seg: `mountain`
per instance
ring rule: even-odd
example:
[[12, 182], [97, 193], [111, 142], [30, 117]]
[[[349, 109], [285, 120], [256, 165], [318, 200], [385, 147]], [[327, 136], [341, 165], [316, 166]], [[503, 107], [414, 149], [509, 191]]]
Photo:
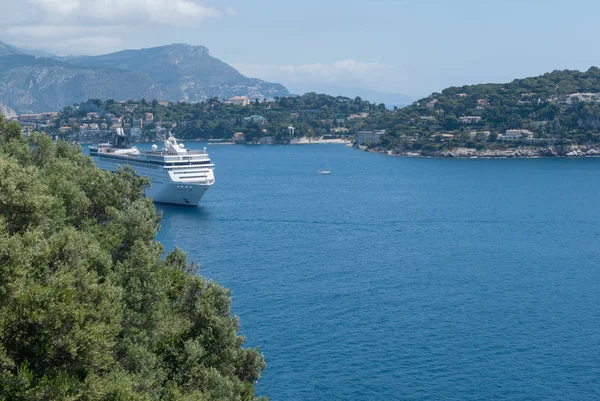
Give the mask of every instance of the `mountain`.
[[214, 97], [224, 99], [243, 95], [253, 98], [270, 98], [290, 95], [284, 86], [246, 77], [224, 62], [211, 56], [206, 47], [178, 44], [138, 50], [126, 50], [106, 55], [52, 58], [31, 56], [16, 48], [2, 43], [0, 47], [0, 102], [20, 113], [58, 110], [65, 106], [92, 98], [121, 100], [146, 98], [168, 101], [198, 102]]
[[1, 41], [0, 42], [0, 56], [13, 55], [21, 55], [26, 54], [26, 53], [14, 46], [5, 43]]
[[60, 110], [65, 106], [91, 98], [107, 99], [152, 98], [159, 98], [160, 92], [153, 81], [148, 77], [136, 72], [104, 68], [91, 68], [79, 66], [48, 58], [38, 58], [27, 55], [9, 55], [0, 57], [0, 102], [20, 113]]
[[210, 56], [208, 48], [201, 46], [193, 46], [185, 44], [173, 44], [173, 45], [137, 50], [126, 50], [115, 53], [100, 56], [71, 59], [72, 63], [88, 67], [115, 68], [139, 72], [148, 76], [160, 87], [163, 97], [168, 100], [183, 100], [193, 102], [201, 101], [211, 97], [229, 98], [233, 96], [245, 95], [254, 98], [270, 98], [289, 94], [287, 89], [280, 84], [272, 84], [256, 79], [247, 78], [232, 67], [218, 59]]

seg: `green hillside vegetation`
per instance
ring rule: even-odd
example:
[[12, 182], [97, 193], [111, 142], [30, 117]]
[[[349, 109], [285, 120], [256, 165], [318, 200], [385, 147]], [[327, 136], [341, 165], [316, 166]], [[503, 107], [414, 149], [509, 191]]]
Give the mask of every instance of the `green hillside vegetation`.
[[[497, 141], [498, 135], [509, 129], [528, 129], [534, 133], [534, 141], [528, 141], [529, 145], [547, 145], [551, 143], [587, 144], [599, 142], [598, 132], [600, 127], [600, 69], [593, 67], [586, 72], [568, 70], [551, 72], [541, 76], [515, 80], [505, 84], [485, 84], [448, 88], [439, 93], [435, 93], [405, 108], [392, 112], [387, 121], [378, 121], [374, 124], [388, 131], [383, 140], [383, 148], [418, 148], [425, 146], [440, 148], [466, 145], [477, 146], [512, 146]], [[481, 116], [481, 122], [464, 124], [459, 121], [461, 116]], [[470, 132], [490, 131], [491, 135], [486, 139], [482, 134], [470, 139]], [[572, 94], [595, 94], [584, 101], [579, 101], [577, 97], [569, 98]], [[440, 137], [444, 132], [455, 135], [451, 141]]]
[[154, 241], [161, 220], [151, 201], [143, 197], [143, 187], [149, 183], [128, 168], [114, 174], [97, 169], [79, 147], [63, 142], [53, 143], [45, 135], [33, 134], [26, 140], [22, 138], [19, 125], [15, 122], [5, 123], [0, 115], [0, 400], [254, 400], [254, 384], [266, 366], [258, 349], [244, 349], [238, 321], [230, 312], [229, 291], [199, 276], [197, 265], [188, 261], [183, 251], [176, 249], [164, 258], [161, 244]]
[[[66, 108], [62, 111], [60, 120], [56, 124], [56, 128], [67, 123], [71, 117], [83, 122], [88, 112], [98, 112], [101, 116], [110, 113], [123, 118], [124, 122], [131, 123], [134, 117], [143, 117], [148, 111], [154, 114], [154, 122], [147, 129], [159, 124], [163, 127], [169, 129], [175, 126], [172, 131], [176, 136], [185, 139], [231, 138], [235, 132], [243, 132], [249, 140], [266, 136], [276, 136], [279, 141], [284, 142], [289, 139], [288, 126], [295, 126], [295, 136], [319, 136], [335, 134], [334, 128], [347, 127], [352, 131], [373, 127], [376, 121], [385, 121], [385, 116], [389, 114], [384, 105], [376, 105], [358, 98], [354, 99], [309, 93], [302, 96], [277, 98], [272, 102], [254, 102], [247, 106], [228, 105], [216, 99], [198, 103], [174, 103], [164, 106], [155, 101], [151, 102], [130, 101], [125, 103], [110, 101], [91, 100], [75, 106]], [[350, 114], [364, 112], [374, 116], [368, 125], [364, 119], [348, 120]], [[252, 116], [261, 116], [263, 120], [252, 119]]]
[[[577, 145], [595, 145], [600, 143], [600, 69], [593, 67], [586, 72], [572, 71], [556, 71], [537, 77], [515, 80], [506, 84], [485, 84], [448, 88], [439, 93], [435, 93], [405, 108], [389, 110], [382, 104], [371, 103], [358, 97], [354, 99], [311, 93], [296, 97], [277, 97], [274, 101], [254, 102], [246, 106], [226, 104], [215, 98], [199, 103], [180, 102], [162, 105], [157, 102], [145, 102], [135, 101], [121, 102], [92, 100], [64, 109], [55, 128], [66, 124], [71, 117], [83, 122], [87, 112], [112, 113], [129, 123], [149, 112], [154, 114], [154, 122], [145, 128], [146, 133], [157, 125], [170, 130], [181, 139], [231, 139], [236, 132], [244, 133], [246, 142], [254, 142], [265, 136], [273, 136], [278, 143], [285, 143], [291, 139], [288, 127], [294, 126], [294, 136], [322, 137], [327, 135], [352, 136], [362, 131], [385, 130], [380, 143], [366, 144], [371, 148], [398, 151], [432, 151], [464, 147], [483, 149], [503, 149], [523, 146], [538, 147]], [[515, 129], [530, 132], [529, 137], [507, 140], [502, 138], [506, 131]], [[152, 134], [147, 134], [146, 139], [153, 139]]]

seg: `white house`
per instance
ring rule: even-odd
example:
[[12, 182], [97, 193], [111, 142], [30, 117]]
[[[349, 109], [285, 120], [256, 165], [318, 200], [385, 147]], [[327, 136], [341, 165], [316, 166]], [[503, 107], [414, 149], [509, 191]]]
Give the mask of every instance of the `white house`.
[[533, 133], [530, 131], [526, 129], [508, 129], [510, 130], [506, 130], [505, 134], [503, 134], [501, 139], [504, 140], [531, 139], [533, 139]]
[[459, 117], [459, 119], [460, 123], [465, 124], [476, 124], [482, 121], [482, 117], [478, 116], [461, 116], [463, 117]]
[[356, 138], [356, 143], [359, 144], [371, 143], [376, 144], [380, 142], [381, 138], [385, 133], [385, 130], [378, 130], [374, 131], [361, 131], [357, 133]]
[[600, 94], [594, 93], [572, 93], [574, 94], [567, 95], [566, 103], [571, 105], [574, 101], [585, 102], [595, 102], [600, 100]]

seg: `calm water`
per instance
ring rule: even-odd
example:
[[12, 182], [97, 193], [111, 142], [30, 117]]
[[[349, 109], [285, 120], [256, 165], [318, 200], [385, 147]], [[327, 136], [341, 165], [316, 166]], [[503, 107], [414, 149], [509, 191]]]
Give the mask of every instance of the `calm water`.
[[[600, 159], [574, 160], [471, 160], [394, 158], [360, 152], [338, 145], [281, 146], [210, 146], [218, 180], [197, 209], [163, 206], [164, 216], [159, 238], [168, 248], [179, 246], [202, 265], [201, 273], [232, 290], [234, 314], [239, 315], [248, 346], [260, 346], [268, 365], [257, 389], [272, 400], [550, 400], [563, 399], [586, 400], [600, 399]], [[320, 177], [316, 171], [327, 162], [334, 174]]]

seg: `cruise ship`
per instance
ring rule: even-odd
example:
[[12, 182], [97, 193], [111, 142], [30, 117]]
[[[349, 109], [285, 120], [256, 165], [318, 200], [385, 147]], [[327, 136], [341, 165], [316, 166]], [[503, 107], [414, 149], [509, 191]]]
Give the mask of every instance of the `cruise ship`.
[[138, 175], [147, 177], [151, 179], [151, 185], [145, 191], [146, 196], [156, 202], [183, 205], [197, 206], [207, 190], [215, 183], [214, 172], [214, 166], [205, 150], [188, 150], [171, 135], [164, 140], [164, 147], [159, 150], [157, 145], [152, 145], [152, 150], [140, 150], [131, 145], [122, 128], [119, 128], [113, 138], [112, 142], [89, 147], [89, 154], [99, 168], [115, 172], [119, 166], [130, 165]]

